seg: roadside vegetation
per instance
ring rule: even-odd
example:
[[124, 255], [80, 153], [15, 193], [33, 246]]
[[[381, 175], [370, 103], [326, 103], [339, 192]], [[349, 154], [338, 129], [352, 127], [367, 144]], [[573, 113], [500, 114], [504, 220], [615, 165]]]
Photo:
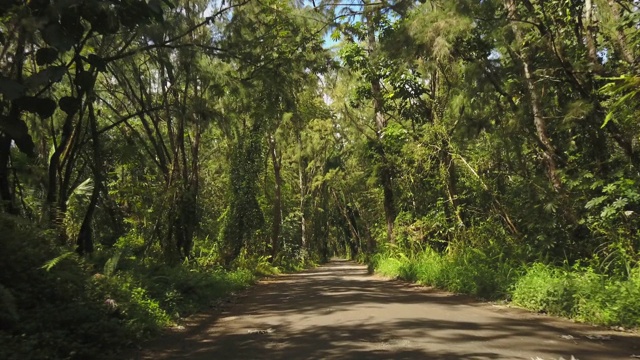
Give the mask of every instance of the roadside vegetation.
[[489, 256], [481, 250], [472, 249], [442, 254], [429, 250], [412, 255], [387, 253], [378, 255], [373, 259], [375, 270], [382, 275], [447, 290], [456, 293], [473, 295], [481, 299], [496, 301], [506, 301], [513, 305], [537, 312], [570, 318], [578, 321], [617, 328], [635, 329], [640, 326], [640, 270], [635, 267], [628, 276], [613, 276], [604, 274], [593, 266], [578, 264], [551, 265], [546, 262], [515, 263], [498, 256]]
[[300, 269], [335, 255], [365, 260], [381, 273], [490, 299], [506, 299], [521, 307], [601, 324], [639, 326], [640, 246], [640, 101], [640, 12], [636, 0], [561, 1], [465, 0], [308, 2], [282, 0], [220, 1], [194, 0], [7, 0], [0, 7], [0, 359], [68, 359], [107, 358], [252, 283], [259, 275]]
[[[0, 276], [0, 324], [0, 359], [113, 359], [121, 351], [137, 348], [145, 340], [159, 334], [163, 328], [178, 325], [183, 318], [199, 311], [215, 309], [232, 295], [252, 284], [258, 277], [278, 273], [279, 269], [265, 262], [243, 259], [243, 265], [228, 271], [213, 264], [193, 261], [171, 266], [151, 256], [141, 257], [135, 255], [135, 248], [116, 248], [113, 252], [96, 254], [96, 258], [83, 258], [72, 252], [62, 252], [48, 234], [33, 229], [32, 225], [2, 218], [0, 222], [0, 230], [5, 237], [0, 246], [0, 260], [4, 266]], [[27, 251], [23, 249], [25, 243], [33, 244]], [[110, 257], [115, 251], [119, 255]]]

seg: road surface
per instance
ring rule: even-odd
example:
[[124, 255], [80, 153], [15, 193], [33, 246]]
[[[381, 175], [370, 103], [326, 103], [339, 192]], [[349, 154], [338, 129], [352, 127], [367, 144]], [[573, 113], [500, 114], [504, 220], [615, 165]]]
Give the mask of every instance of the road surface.
[[612, 331], [497, 305], [475, 301], [466, 297], [369, 275], [365, 266], [338, 260], [302, 273], [284, 275], [262, 281], [222, 310], [192, 317], [182, 330], [175, 330], [150, 344], [133, 357], [139, 359], [425, 359], [550, 359], [607, 360], [640, 358], [640, 337], [636, 334]]

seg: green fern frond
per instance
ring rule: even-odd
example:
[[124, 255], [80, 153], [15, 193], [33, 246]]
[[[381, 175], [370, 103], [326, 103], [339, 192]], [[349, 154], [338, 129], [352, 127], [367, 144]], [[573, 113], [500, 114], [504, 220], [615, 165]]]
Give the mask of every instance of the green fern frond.
[[67, 251], [59, 256], [48, 261], [44, 264], [41, 268], [47, 271], [49, 271], [63, 260], [72, 256], [76, 254], [74, 251]]

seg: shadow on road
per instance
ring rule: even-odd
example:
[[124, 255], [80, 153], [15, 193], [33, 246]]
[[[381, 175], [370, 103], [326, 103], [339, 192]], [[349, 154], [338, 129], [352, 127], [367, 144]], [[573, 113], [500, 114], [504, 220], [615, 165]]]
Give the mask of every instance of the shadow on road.
[[253, 288], [243, 300], [218, 316], [205, 315], [183, 333], [171, 335], [161, 343], [153, 345], [150, 351], [140, 354], [139, 358], [158, 359], [427, 359], [530, 359], [538, 356], [543, 359], [557, 359], [562, 356], [568, 360], [572, 355], [579, 359], [628, 359], [634, 352], [639, 354], [637, 337], [620, 334], [609, 340], [590, 340], [585, 336], [595, 329], [541, 317], [535, 321], [524, 319], [515, 310], [492, 308], [486, 304], [472, 301], [467, 297], [413, 287], [401, 282], [382, 279], [368, 275], [365, 267], [346, 261], [334, 261], [326, 265], [300, 274], [289, 274], [265, 281]]

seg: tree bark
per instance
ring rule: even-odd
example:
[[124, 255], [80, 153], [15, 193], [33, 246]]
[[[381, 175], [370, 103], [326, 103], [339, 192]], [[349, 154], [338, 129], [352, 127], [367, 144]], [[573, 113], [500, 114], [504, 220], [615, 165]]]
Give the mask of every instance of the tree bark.
[[304, 171], [305, 166], [302, 154], [302, 142], [301, 129], [299, 128], [296, 135], [297, 139], [298, 155], [299, 155], [298, 162], [298, 172], [299, 190], [300, 200], [299, 204], [300, 208], [301, 216], [300, 224], [301, 228], [301, 245], [303, 249], [307, 248], [306, 228], [305, 205], [305, 201], [306, 191]]
[[[380, 173], [380, 179], [383, 190], [383, 202], [387, 232], [387, 240], [390, 244], [395, 242], [394, 235], [394, 226], [396, 215], [394, 200], [393, 181], [390, 166], [383, 149], [381, 148], [380, 152], [382, 164], [382, 169]], [[376, 125], [377, 142], [382, 142], [383, 134], [387, 124], [387, 120], [383, 113], [383, 105], [381, 84], [379, 78], [373, 77], [370, 82], [374, 108], [374, 121]], [[371, 54], [376, 49], [377, 45], [374, 23], [373, 22], [373, 10], [366, 12], [367, 33], [368, 47]]]
[[275, 185], [274, 192], [273, 217], [272, 222], [271, 245], [271, 260], [274, 261], [279, 251], [279, 242], [282, 218], [282, 197], [281, 190], [282, 186], [281, 165], [281, 156], [278, 155], [274, 136], [270, 136], [270, 150], [274, 171]]
[[586, 42], [588, 53], [589, 58], [592, 64], [597, 67], [595, 71], [599, 72], [601, 67], [598, 57], [597, 52], [597, 26], [596, 22], [594, 18], [594, 11], [593, 0], [586, 0], [584, 5], [585, 9], [586, 35]]
[[91, 198], [76, 241], [77, 247], [76, 252], [81, 255], [89, 254], [93, 252], [94, 248], [92, 233], [92, 226], [93, 216], [99, 200], [100, 192], [102, 185], [102, 165], [103, 165], [99, 141], [99, 137], [94, 107], [91, 99], [88, 99], [89, 125], [91, 133], [92, 145], [94, 161], [92, 167], [94, 185]]
[[336, 204], [342, 215], [346, 224], [346, 229], [348, 230], [345, 234], [347, 238], [347, 245], [351, 249], [351, 253], [352, 257], [356, 256], [358, 252], [358, 247], [356, 242], [361, 243], [356, 221], [352, 211], [347, 205], [343, 205], [336, 193], [335, 190], [332, 190], [332, 194]]
[[[528, 94], [530, 98], [530, 105], [537, 137], [542, 145], [543, 158], [546, 165], [547, 174], [553, 187], [556, 192], [561, 192], [563, 185], [558, 172], [558, 166], [556, 160], [556, 151], [548, 135], [546, 122], [543, 116], [541, 103], [538, 92], [535, 86], [535, 82], [533, 76], [533, 70], [531, 67], [531, 62], [526, 50], [519, 50], [517, 54], [522, 63], [525, 82]], [[519, 19], [515, 0], [506, 0], [506, 7], [511, 18], [515, 20]], [[523, 37], [520, 30], [514, 21], [511, 25], [517, 44], [523, 44]]]
[[464, 224], [457, 198], [458, 197], [457, 190], [457, 175], [454, 161], [449, 153], [449, 146], [448, 141], [445, 141], [445, 145], [446, 147], [442, 149], [442, 165], [445, 169], [446, 177], [446, 187], [448, 199], [458, 224]]
[[17, 210], [15, 206], [9, 179], [9, 164], [11, 144], [11, 139], [8, 135], [0, 134], [0, 206], [6, 212], [10, 214], [16, 214]]
[[[628, 44], [626, 35], [623, 27], [618, 27], [616, 30], [616, 41], [620, 51], [622, 59], [629, 64], [634, 64], [637, 60], [634, 55], [632, 50]], [[615, 0], [608, 0], [609, 7], [616, 24], [620, 24], [620, 7]], [[634, 31], [638, 31], [635, 28]]]

